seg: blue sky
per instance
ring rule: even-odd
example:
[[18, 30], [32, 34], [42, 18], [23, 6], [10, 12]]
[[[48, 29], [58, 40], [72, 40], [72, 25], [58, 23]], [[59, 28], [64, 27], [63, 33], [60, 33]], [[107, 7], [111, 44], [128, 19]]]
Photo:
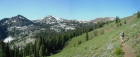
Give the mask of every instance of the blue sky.
[[140, 0], [0, 0], [0, 19], [7, 17], [10, 17], [15, 16], [19, 14], [20, 14], [26, 17], [31, 20], [40, 19], [38, 18], [43, 18], [48, 15], [51, 15], [59, 17], [68, 19], [83, 20], [89, 20], [94, 19], [98, 17], [113, 17], [118, 16], [122, 18], [123, 17], [129, 16], [137, 12], [140, 8]]

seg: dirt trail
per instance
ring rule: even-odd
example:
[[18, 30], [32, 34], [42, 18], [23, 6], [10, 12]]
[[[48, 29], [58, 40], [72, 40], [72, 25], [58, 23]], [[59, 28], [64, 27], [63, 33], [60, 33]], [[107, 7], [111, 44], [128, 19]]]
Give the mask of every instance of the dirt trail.
[[121, 44], [123, 45], [122, 48], [122, 49], [124, 53], [124, 55], [122, 56], [127, 57], [136, 57], [136, 55], [133, 51], [130, 46], [125, 43]]

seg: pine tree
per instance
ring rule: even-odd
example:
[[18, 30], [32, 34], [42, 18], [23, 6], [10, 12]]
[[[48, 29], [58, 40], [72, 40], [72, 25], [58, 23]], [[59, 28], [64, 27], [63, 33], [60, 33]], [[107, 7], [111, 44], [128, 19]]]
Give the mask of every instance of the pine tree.
[[118, 16], [116, 16], [116, 23], [120, 22], [120, 20]]
[[6, 46], [6, 50], [5, 48], [6, 52], [5, 50], [6, 57], [10, 57], [10, 52], [9, 54], [10, 51], [8, 43]]
[[86, 35], [86, 41], [87, 41], [89, 37], [88, 36], [88, 30], [87, 28]]
[[36, 44], [36, 48], [37, 52], [38, 52], [42, 43], [41, 35], [38, 39], [37, 37]]
[[94, 24], [94, 25], [93, 29], [97, 29], [97, 24]]
[[100, 22], [97, 22], [97, 28], [100, 28], [100, 24], [101, 26]]
[[137, 14], [137, 18], [140, 18], [140, 12], [138, 10]]
[[34, 57], [37, 57], [36, 50], [36, 42], [35, 40], [34, 49]]
[[44, 45], [41, 45], [39, 52], [39, 55], [40, 57], [45, 55], [45, 50]]
[[121, 22], [120, 25], [121, 26], [122, 26]]
[[126, 24], [126, 20], [125, 19], [124, 24]]
[[46, 47], [45, 54], [48, 54], [48, 49]]
[[4, 49], [5, 51], [4, 44], [4, 43], [1, 39], [0, 42], [0, 57], [5, 57], [5, 56]]
[[30, 52], [29, 50], [31, 56], [32, 53], [33, 55], [34, 49], [33, 44], [31, 43], [29, 44], [30, 48], [29, 46]]

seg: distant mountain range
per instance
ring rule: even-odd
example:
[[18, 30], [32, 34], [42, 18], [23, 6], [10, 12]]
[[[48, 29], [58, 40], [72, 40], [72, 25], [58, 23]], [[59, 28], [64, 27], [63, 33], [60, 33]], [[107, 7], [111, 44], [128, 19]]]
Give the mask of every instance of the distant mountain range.
[[91, 24], [102, 21], [107, 22], [105, 21], [109, 21], [116, 20], [112, 17], [109, 17], [97, 18], [93, 20], [87, 21], [86, 21], [70, 20], [62, 18], [60, 18], [53, 16], [49, 15], [42, 19], [34, 20], [32, 20], [32, 21], [21, 15], [16, 15], [18, 16], [14, 16], [10, 18], [4, 18], [0, 20], [0, 39], [4, 39], [10, 36], [11, 37], [15, 38], [13, 39], [25, 38], [25, 40], [29, 38], [36, 38], [36, 35], [40, 33], [44, 33], [43, 32], [47, 33], [47, 35], [54, 33], [60, 32], [64, 32], [68, 30], [73, 30], [87, 26], [90, 24]]

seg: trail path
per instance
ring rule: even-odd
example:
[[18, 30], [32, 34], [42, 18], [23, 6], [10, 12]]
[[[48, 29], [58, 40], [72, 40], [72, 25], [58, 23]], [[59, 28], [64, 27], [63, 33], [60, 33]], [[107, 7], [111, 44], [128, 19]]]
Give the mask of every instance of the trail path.
[[124, 53], [124, 55], [122, 56], [127, 57], [136, 57], [136, 55], [128, 44], [124, 43], [123, 42], [122, 46], [123, 44], [122, 49]]

